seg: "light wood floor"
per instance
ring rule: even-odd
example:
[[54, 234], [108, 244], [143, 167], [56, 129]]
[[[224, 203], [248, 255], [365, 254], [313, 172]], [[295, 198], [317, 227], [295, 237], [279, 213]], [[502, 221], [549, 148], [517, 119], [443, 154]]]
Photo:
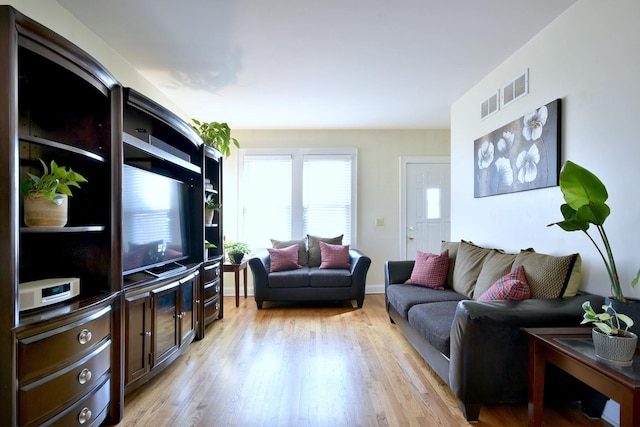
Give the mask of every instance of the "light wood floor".
[[[242, 299], [237, 309], [232, 297], [225, 298], [225, 318], [208, 326], [205, 339], [192, 343], [187, 352], [153, 380], [125, 397], [125, 419], [119, 424], [129, 426], [263, 426], [267, 427], [284, 426], [468, 426], [450, 390], [428, 366], [389, 319], [385, 311], [383, 295], [367, 295], [363, 309], [355, 309], [343, 304], [298, 306], [265, 303], [265, 309], [258, 311], [252, 298]], [[483, 407], [477, 426], [525, 426], [527, 422], [527, 405]], [[603, 420], [589, 420], [573, 406], [559, 410], [545, 409], [544, 426], [608, 426]]]

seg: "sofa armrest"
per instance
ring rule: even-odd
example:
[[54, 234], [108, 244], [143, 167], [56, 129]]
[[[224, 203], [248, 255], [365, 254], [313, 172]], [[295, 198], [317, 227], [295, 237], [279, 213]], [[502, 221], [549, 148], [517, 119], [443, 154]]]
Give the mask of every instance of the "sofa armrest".
[[406, 282], [411, 276], [415, 261], [413, 260], [404, 260], [402, 261], [389, 261], [385, 262], [384, 266], [385, 284], [385, 290], [391, 285], [396, 284], [400, 284]]
[[366, 276], [372, 260], [361, 252], [355, 249], [349, 249], [349, 256], [351, 267], [352, 282], [352, 286], [356, 289], [360, 289], [364, 292], [366, 281]]
[[461, 301], [457, 307], [451, 330], [449, 385], [460, 401], [465, 404], [504, 403], [526, 400], [528, 371], [528, 338], [521, 328], [526, 327], [558, 327], [579, 325], [583, 314], [581, 306], [584, 301], [589, 300], [596, 306], [601, 305], [605, 298], [596, 295], [583, 294], [565, 299], [535, 299], [520, 301], [490, 301], [482, 302], [470, 300]]
[[268, 273], [270, 270], [270, 256], [268, 251], [264, 250], [264, 251], [259, 252], [249, 259], [248, 263], [253, 275], [254, 293], [256, 299], [261, 300], [266, 294], [268, 287]]

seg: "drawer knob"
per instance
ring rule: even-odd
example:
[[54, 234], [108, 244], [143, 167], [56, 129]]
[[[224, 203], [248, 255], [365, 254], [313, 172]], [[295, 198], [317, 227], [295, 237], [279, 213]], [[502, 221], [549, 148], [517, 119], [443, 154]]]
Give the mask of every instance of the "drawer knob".
[[220, 270], [221, 269], [217, 268], [215, 270], [215, 275], [218, 276], [220, 275]]
[[81, 425], [85, 423], [91, 419], [92, 413], [90, 409], [86, 407], [81, 410], [81, 411], [78, 416], [78, 421]]
[[92, 337], [92, 332], [87, 329], [83, 329], [80, 333], [78, 337], [78, 339], [79, 343], [83, 345], [91, 341]]
[[149, 331], [145, 331], [147, 332], [142, 332], [141, 335], [144, 336], [150, 336], [153, 334]]
[[84, 368], [80, 373], [78, 377], [78, 380], [80, 384], [84, 384], [91, 380], [92, 374], [92, 373], [88, 368]]
[[220, 305], [217, 301], [215, 305], [216, 310], [218, 310], [220, 307]]
[[218, 285], [216, 285], [215, 289], [216, 293], [219, 293], [220, 291], [220, 286]]

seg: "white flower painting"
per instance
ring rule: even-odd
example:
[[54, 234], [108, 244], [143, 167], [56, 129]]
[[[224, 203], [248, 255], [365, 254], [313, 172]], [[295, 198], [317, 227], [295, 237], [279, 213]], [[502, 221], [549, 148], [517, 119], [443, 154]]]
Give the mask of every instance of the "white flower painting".
[[558, 99], [537, 109], [475, 141], [474, 160], [475, 176], [474, 197], [482, 197], [554, 186], [558, 185], [560, 162], [560, 113], [561, 101]]

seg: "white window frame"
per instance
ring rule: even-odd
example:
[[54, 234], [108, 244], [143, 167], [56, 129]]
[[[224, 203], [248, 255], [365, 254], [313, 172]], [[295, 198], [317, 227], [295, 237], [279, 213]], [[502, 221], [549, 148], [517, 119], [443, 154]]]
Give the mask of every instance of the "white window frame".
[[[304, 155], [323, 156], [349, 156], [351, 160], [351, 221], [350, 225], [351, 241], [343, 244], [350, 244], [351, 248], [356, 248], [357, 236], [357, 149], [351, 148], [276, 148], [272, 149], [240, 149], [238, 164], [238, 201], [237, 212], [239, 212], [238, 221], [238, 231], [243, 234], [242, 220], [244, 220], [241, 213], [246, 192], [242, 190], [244, 169], [244, 156], [291, 156], [292, 160], [292, 210], [291, 239], [305, 239], [307, 234], [303, 234], [303, 199], [302, 176]], [[269, 191], [268, 180], [265, 178], [265, 191]], [[238, 240], [247, 241], [246, 237], [241, 234]], [[263, 248], [251, 248], [255, 251]], [[335, 236], [322, 236], [326, 238]], [[280, 236], [273, 236], [274, 239]]]

